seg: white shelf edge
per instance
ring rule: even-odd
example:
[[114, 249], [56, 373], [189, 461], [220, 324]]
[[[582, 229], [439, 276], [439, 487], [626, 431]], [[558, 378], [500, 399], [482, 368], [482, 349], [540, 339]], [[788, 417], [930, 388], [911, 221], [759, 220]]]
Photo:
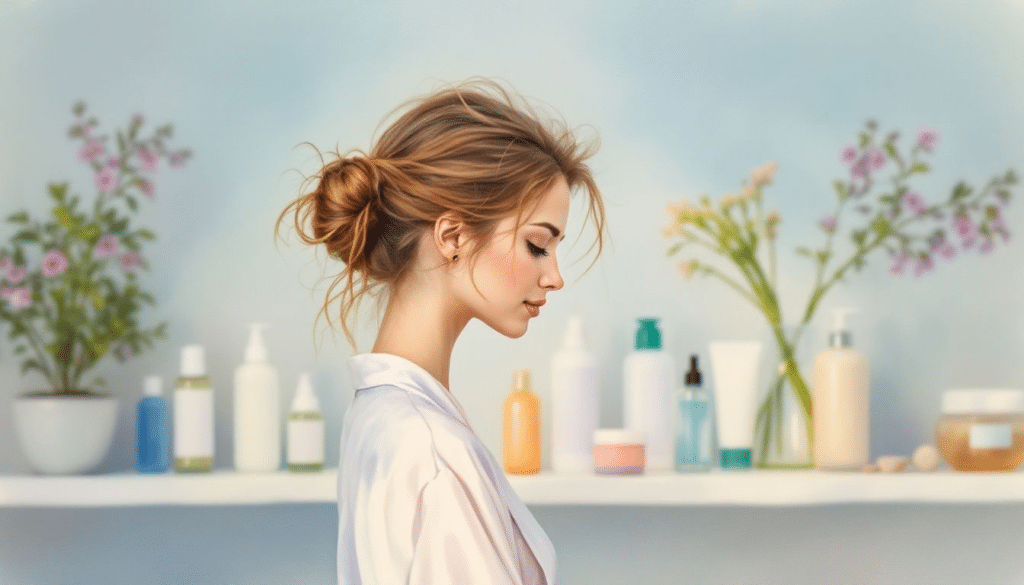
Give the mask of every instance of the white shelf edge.
[[[961, 473], [947, 470], [930, 473], [844, 473], [813, 471], [726, 471], [715, 469], [707, 473], [687, 474], [668, 472], [629, 476], [603, 476], [586, 473], [561, 475], [546, 470], [536, 475], [508, 475], [509, 481], [526, 505], [710, 506], [802, 506], [905, 503], [944, 504], [1024, 503], [1024, 473]], [[203, 474], [140, 474], [132, 472], [73, 476], [0, 476], [0, 508], [49, 507], [211, 506], [336, 503], [337, 467], [314, 473], [290, 473], [244, 474], [225, 469]]]

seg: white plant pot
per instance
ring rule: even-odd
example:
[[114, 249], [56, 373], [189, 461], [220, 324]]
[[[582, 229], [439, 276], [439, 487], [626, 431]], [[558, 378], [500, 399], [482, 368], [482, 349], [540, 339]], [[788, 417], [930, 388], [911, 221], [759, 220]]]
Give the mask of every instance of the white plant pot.
[[13, 401], [14, 426], [23, 455], [34, 470], [42, 474], [76, 474], [92, 471], [102, 462], [110, 448], [116, 427], [118, 404], [117, 399], [109, 396], [83, 396], [63, 397], [22, 395]]

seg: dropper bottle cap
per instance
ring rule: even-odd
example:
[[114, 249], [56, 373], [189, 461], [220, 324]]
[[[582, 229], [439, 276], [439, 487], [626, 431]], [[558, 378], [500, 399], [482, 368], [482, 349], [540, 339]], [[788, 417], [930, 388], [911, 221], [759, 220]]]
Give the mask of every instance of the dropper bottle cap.
[[291, 412], [320, 412], [319, 402], [313, 389], [309, 373], [302, 373], [300, 375], [296, 393], [293, 399], [291, 407]]
[[685, 380], [685, 386], [701, 386], [702, 382], [702, 376], [697, 365], [698, 355], [690, 355], [690, 370], [686, 373]]

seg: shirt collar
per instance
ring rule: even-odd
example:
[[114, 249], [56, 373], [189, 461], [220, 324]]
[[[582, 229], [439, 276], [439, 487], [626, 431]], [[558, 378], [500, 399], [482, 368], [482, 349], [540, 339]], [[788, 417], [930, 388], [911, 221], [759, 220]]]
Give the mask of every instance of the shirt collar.
[[471, 429], [468, 419], [455, 397], [431, 374], [412, 361], [396, 355], [384, 353], [362, 353], [351, 356], [348, 361], [352, 382], [357, 392], [361, 390], [384, 385], [396, 386], [420, 397], [438, 406]]

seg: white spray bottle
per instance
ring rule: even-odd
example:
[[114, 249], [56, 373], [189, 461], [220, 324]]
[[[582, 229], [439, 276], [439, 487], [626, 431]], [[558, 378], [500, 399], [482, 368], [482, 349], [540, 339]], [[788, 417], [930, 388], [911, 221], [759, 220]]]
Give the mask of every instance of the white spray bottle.
[[261, 331], [267, 326], [262, 323], [252, 323], [244, 362], [236, 369], [234, 381], [234, 464], [237, 471], [244, 472], [274, 472], [279, 470], [281, 462], [281, 425], [279, 380], [277, 371], [268, 361], [268, 353]]

